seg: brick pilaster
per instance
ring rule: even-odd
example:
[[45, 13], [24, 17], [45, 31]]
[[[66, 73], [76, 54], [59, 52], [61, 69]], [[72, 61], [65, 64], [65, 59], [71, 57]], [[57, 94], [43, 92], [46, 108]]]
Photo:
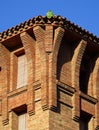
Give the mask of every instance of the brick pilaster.
[[33, 83], [35, 80], [35, 43], [36, 45], [35, 41], [28, 33], [24, 32], [25, 33], [20, 34], [20, 37], [24, 47], [25, 52], [27, 59], [28, 73], [28, 83], [27, 98], [27, 108], [28, 112], [30, 115], [34, 114], [35, 110], [35, 101], [34, 103], [35, 99], [35, 94], [34, 90]]
[[[18, 63], [17, 59], [18, 59], [16, 55], [13, 53], [11, 53], [11, 57], [10, 68], [11, 72], [10, 70], [10, 84], [9, 91], [12, 91], [16, 89], [17, 83], [17, 63]], [[15, 76], [15, 74], [16, 74], [16, 75]]]
[[79, 82], [80, 67], [82, 58], [87, 44], [87, 42], [83, 40], [81, 40], [74, 52], [74, 54], [71, 62], [72, 68], [72, 88], [73, 86], [76, 90], [76, 91], [73, 97], [73, 119], [77, 121], [78, 121], [78, 120], [80, 116], [80, 100], [79, 93], [80, 89]]
[[45, 40], [44, 42], [45, 34], [45, 30], [44, 30], [39, 26], [35, 26], [33, 30], [36, 38], [36, 43], [39, 49], [41, 62], [41, 97], [42, 107], [44, 110], [48, 108], [48, 57], [45, 51]]
[[95, 106], [95, 130], [99, 130], [99, 58], [97, 58], [93, 72], [93, 96], [98, 99], [98, 101], [96, 105]]
[[2, 70], [1, 65], [2, 67], [2, 63], [0, 61], [0, 115], [1, 117], [2, 109], [2, 76], [3, 74], [1, 70]]
[[8, 124], [8, 101], [7, 96], [9, 84], [10, 70], [10, 53], [1, 43], [0, 46], [0, 61], [2, 61], [0, 64], [1, 64], [2, 78], [1, 87], [2, 85], [2, 120], [4, 125]]
[[58, 27], [55, 31], [54, 39], [53, 44], [53, 49], [52, 54], [49, 55], [49, 107], [52, 109], [57, 107], [57, 84], [56, 80], [57, 68], [57, 62], [58, 58], [57, 60], [59, 48], [62, 41], [62, 39], [64, 35], [65, 30], [60, 27]]
[[45, 49], [47, 53], [48, 53], [52, 52], [53, 46], [53, 36], [54, 32], [53, 27], [52, 25], [46, 25], [45, 38]]
[[0, 117], [2, 113], [2, 102], [0, 98]]

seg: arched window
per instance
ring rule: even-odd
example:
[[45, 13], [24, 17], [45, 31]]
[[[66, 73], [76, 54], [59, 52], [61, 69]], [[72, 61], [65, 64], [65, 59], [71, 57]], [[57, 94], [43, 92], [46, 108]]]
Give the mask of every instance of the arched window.
[[90, 60], [87, 58], [86, 58], [82, 60], [80, 72], [80, 90], [83, 92], [87, 94], [88, 87], [88, 83], [90, 71]]

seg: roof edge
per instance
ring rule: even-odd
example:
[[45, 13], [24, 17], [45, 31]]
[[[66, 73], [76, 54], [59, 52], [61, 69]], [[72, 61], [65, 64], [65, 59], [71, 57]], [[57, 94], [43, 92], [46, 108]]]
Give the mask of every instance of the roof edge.
[[88, 31], [84, 29], [73, 23], [65, 18], [61, 17], [60, 15], [56, 16], [52, 16], [51, 18], [47, 18], [47, 16], [43, 16], [39, 15], [40, 16], [37, 16], [24, 22], [19, 24], [20, 25], [16, 25], [16, 26], [11, 28], [7, 30], [2, 32], [1, 34], [0, 32], [0, 40], [1, 42], [7, 38], [8, 37], [10, 37], [16, 34], [26, 30], [31, 27], [36, 25], [45, 24], [51, 24], [55, 26], [60, 26], [65, 29], [72, 31], [78, 34], [84, 39], [88, 41], [93, 42], [99, 44], [99, 38]]

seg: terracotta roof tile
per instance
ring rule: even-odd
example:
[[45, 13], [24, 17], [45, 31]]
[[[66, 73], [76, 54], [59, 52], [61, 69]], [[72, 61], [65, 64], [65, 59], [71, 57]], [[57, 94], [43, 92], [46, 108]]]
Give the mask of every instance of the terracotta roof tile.
[[93, 42], [99, 44], [99, 38], [94, 35], [88, 31], [87, 31], [84, 29], [73, 23], [65, 18], [64, 18], [60, 16], [54, 16], [50, 18], [50, 19], [45, 16], [37, 16], [33, 18], [26, 21], [25, 22], [15, 26], [16, 27], [13, 27], [1, 33], [0, 34], [0, 41], [1, 41], [7, 38], [7, 37], [11, 37], [13, 35], [21, 32], [27, 30], [27, 29], [32, 27], [33, 26], [37, 25], [38, 23], [38, 25], [45, 24], [51, 24], [55, 26], [60, 26], [67, 30], [72, 31], [76, 33], [82, 37], [84, 39], [90, 42], [92, 41]]

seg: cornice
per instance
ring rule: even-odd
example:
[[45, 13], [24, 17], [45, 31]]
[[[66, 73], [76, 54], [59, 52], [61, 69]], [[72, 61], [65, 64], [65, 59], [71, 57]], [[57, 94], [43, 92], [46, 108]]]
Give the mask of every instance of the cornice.
[[67, 19], [60, 16], [54, 16], [50, 18], [48, 18], [45, 16], [39, 16], [35, 17], [26, 21], [7, 30], [1, 33], [0, 34], [0, 40], [1, 42], [8, 38], [10, 38], [10, 37], [20, 33], [34, 26], [39, 25], [43, 25], [50, 24], [54, 26], [59, 26], [65, 29], [66, 30], [72, 31], [73, 32], [81, 36], [81, 37], [89, 42], [93, 42], [94, 43], [99, 44], [99, 38], [91, 33], [82, 28], [68, 20]]

